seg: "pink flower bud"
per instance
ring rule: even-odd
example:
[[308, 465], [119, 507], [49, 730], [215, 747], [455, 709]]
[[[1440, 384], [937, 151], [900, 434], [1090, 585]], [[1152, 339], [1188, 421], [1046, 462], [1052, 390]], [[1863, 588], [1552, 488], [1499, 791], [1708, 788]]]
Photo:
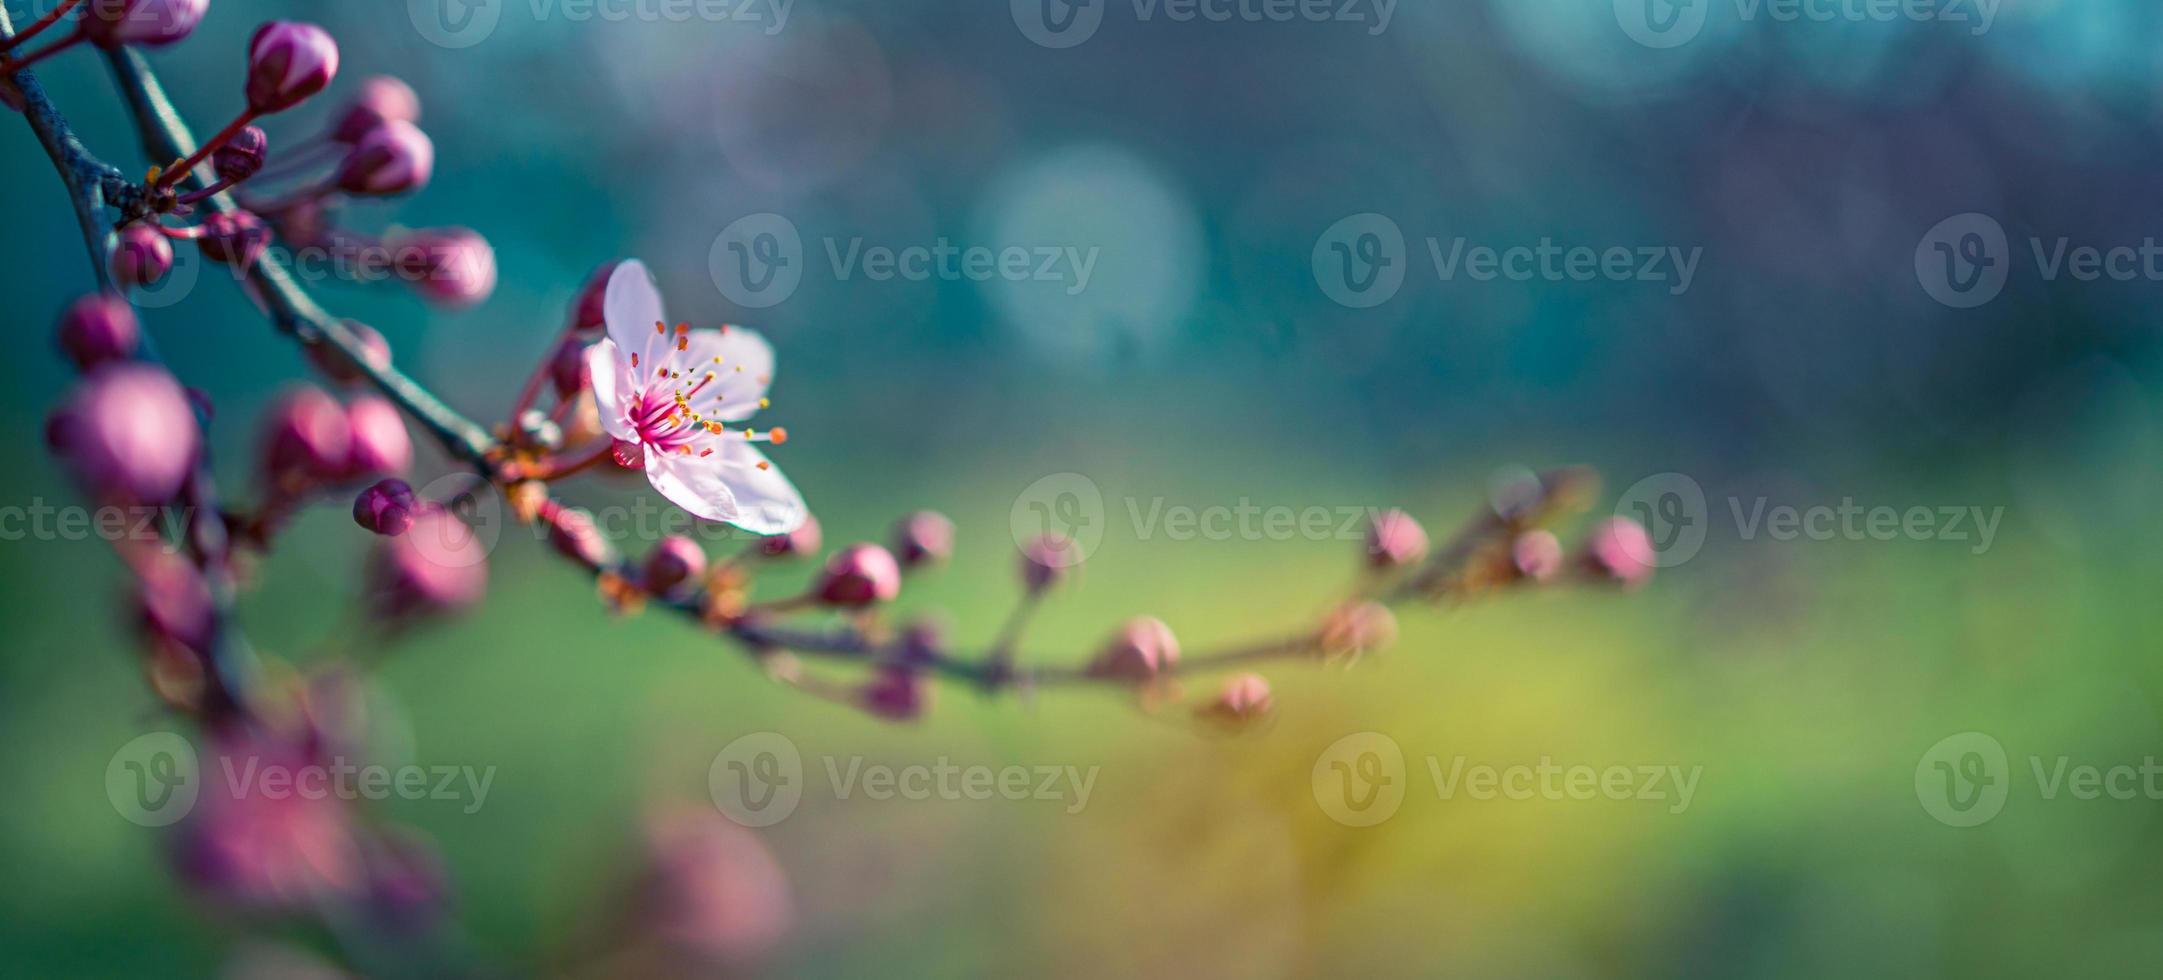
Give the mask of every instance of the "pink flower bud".
[[494, 251], [485, 238], [469, 229], [455, 227], [412, 231], [388, 240], [399, 272], [424, 298], [455, 308], [467, 307], [483, 301], [492, 293], [497, 281], [497, 269]]
[[1565, 563], [1564, 547], [1552, 531], [1534, 530], [1520, 535], [1511, 543], [1511, 565], [1515, 575], [1528, 580], [1542, 582], [1551, 580], [1559, 574]]
[[247, 269], [258, 259], [271, 240], [271, 230], [257, 215], [243, 210], [210, 214], [201, 221], [202, 236], [196, 240], [205, 256], [238, 269]]
[[830, 557], [815, 590], [823, 602], [838, 607], [858, 608], [894, 599], [900, 590], [900, 570], [896, 559], [884, 548], [871, 544], [854, 544]]
[[[306, 350], [309, 359], [327, 378], [344, 383], [354, 383], [363, 380], [364, 376], [356, 365], [341, 351], [327, 343], [311, 344]], [[370, 367], [380, 370], [389, 367], [391, 359], [389, 344], [379, 331], [363, 323], [348, 320], [343, 324], [359, 343], [364, 359]]]
[[279, 112], [294, 107], [327, 87], [339, 68], [339, 51], [335, 42], [327, 32], [313, 24], [276, 20], [259, 28], [250, 42], [246, 95], [251, 112], [259, 115]]
[[1089, 676], [1124, 680], [1139, 683], [1150, 681], [1177, 662], [1180, 653], [1178, 641], [1166, 623], [1153, 617], [1137, 617], [1124, 624], [1090, 666]]
[[116, 296], [100, 293], [81, 297], [63, 313], [58, 326], [58, 341], [61, 348], [80, 369], [88, 370], [102, 363], [132, 358], [140, 343], [140, 329], [135, 315], [128, 303]]
[[179, 383], [162, 368], [134, 362], [116, 362], [97, 369], [77, 387], [64, 411], [57, 436], [79, 478], [95, 495], [144, 503], [163, 503], [176, 497], [195, 465], [200, 437], [193, 406]]
[[1596, 526], [1587, 540], [1580, 560], [1583, 567], [1595, 576], [1627, 588], [1636, 588], [1646, 583], [1653, 575], [1657, 553], [1646, 530], [1637, 522], [1624, 518], [1610, 518]]
[[1356, 602], [1335, 610], [1325, 619], [1320, 640], [1323, 651], [1327, 656], [1348, 659], [1388, 647], [1396, 641], [1398, 627], [1394, 614], [1385, 606], [1377, 602]]
[[589, 513], [581, 509], [557, 507], [548, 517], [549, 542], [560, 554], [593, 567], [602, 567], [614, 562], [614, 550]]
[[1070, 539], [1058, 534], [1044, 534], [1032, 540], [1022, 548], [1020, 567], [1026, 590], [1031, 594], [1038, 594], [1064, 581], [1071, 567], [1080, 561], [1079, 545]]
[[929, 686], [920, 672], [902, 667], [887, 666], [879, 668], [872, 679], [858, 692], [859, 700], [864, 709], [873, 715], [889, 721], [910, 721], [921, 717], [927, 707]]
[[667, 594], [686, 582], [703, 576], [707, 564], [706, 555], [695, 541], [682, 535], [670, 535], [658, 542], [646, 558], [643, 571], [643, 584], [647, 591], [657, 596]]
[[1206, 718], [1233, 725], [1240, 725], [1254, 722], [1267, 715], [1273, 706], [1272, 691], [1266, 680], [1258, 675], [1247, 672], [1229, 680], [1214, 700], [1201, 710]]
[[263, 130], [254, 126], [247, 126], [212, 154], [214, 172], [223, 180], [235, 183], [249, 179], [263, 167], [267, 153], [267, 137]]
[[156, 47], [174, 43], [188, 36], [200, 22], [206, 12], [209, 0], [91, 0], [81, 18], [81, 30], [99, 48], [113, 49], [126, 45]]
[[793, 899], [783, 869], [757, 836], [710, 806], [682, 805], [654, 813], [646, 822], [643, 860], [628, 921], [671, 956], [687, 961], [668, 973], [757, 975], [756, 964], [788, 934], [794, 923]]
[[1370, 566], [1379, 569], [1401, 567], [1419, 562], [1426, 555], [1429, 545], [1428, 535], [1418, 522], [1402, 510], [1392, 509], [1376, 516], [1370, 526], [1366, 543], [1366, 557]]
[[403, 534], [412, 526], [414, 516], [419, 507], [417, 498], [411, 487], [401, 479], [385, 479], [363, 490], [354, 500], [353, 516], [359, 526], [376, 534], [391, 537]]
[[769, 557], [797, 557], [817, 554], [822, 548], [822, 533], [820, 525], [815, 517], [807, 517], [803, 524], [794, 531], [785, 534], [766, 537], [760, 543], [761, 553]]
[[281, 493], [298, 494], [321, 484], [335, 482], [345, 477], [351, 457], [353, 431], [344, 408], [330, 394], [314, 386], [301, 386], [282, 395], [268, 410], [260, 443], [260, 465], [267, 482]]
[[550, 375], [555, 391], [560, 398], [568, 400], [576, 396], [590, 385], [591, 379], [586, 357], [586, 344], [576, 339], [567, 339], [557, 349], [551, 360]]
[[608, 284], [618, 263], [611, 262], [601, 266], [586, 283], [572, 308], [573, 328], [580, 331], [597, 332], [605, 328], [605, 297]]
[[399, 79], [388, 76], [375, 76], [364, 80], [355, 96], [331, 130], [331, 140], [349, 145], [357, 142], [371, 130], [388, 121], [417, 122], [421, 114], [420, 100], [412, 88]]
[[486, 547], [474, 530], [443, 507], [423, 504], [414, 514], [411, 525], [403, 535], [383, 539], [368, 569], [373, 603], [379, 613], [389, 616], [451, 612], [477, 602], [485, 592], [487, 578]]
[[403, 474], [411, 465], [412, 447], [402, 414], [394, 404], [381, 396], [367, 395], [355, 398], [345, 409], [350, 433], [347, 476], [377, 476]]
[[919, 511], [908, 515], [898, 522], [894, 531], [895, 541], [894, 552], [904, 569], [946, 560], [952, 554], [955, 530], [953, 522], [943, 515], [932, 511]]
[[349, 194], [360, 196], [390, 196], [415, 190], [426, 184], [432, 174], [434, 151], [432, 142], [420, 129], [408, 122], [390, 121], [366, 134], [343, 161], [334, 178], [335, 186]]
[[118, 232], [118, 238], [108, 258], [108, 268], [117, 285], [124, 290], [154, 283], [163, 278], [172, 266], [174, 256], [169, 239], [150, 222], [135, 222]]
[[138, 564], [136, 598], [143, 628], [151, 638], [174, 643], [192, 651], [208, 651], [215, 626], [215, 606], [208, 583], [195, 564], [175, 553], [159, 550], [148, 552], [149, 557]]

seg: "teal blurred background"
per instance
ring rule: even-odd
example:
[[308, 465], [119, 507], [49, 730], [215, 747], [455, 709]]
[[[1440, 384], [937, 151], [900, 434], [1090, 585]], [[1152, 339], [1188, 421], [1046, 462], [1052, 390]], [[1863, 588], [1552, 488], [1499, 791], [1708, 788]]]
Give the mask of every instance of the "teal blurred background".
[[[1103, 542], [1035, 625], [1033, 647], [1082, 657], [1125, 615], [1162, 615], [1193, 651], [1305, 623], [1355, 581], [1357, 541], [1301, 534], [1181, 540], [1145, 521], [1153, 507], [1407, 508], [1441, 533], [1478, 508], [1496, 471], [1589, 462], [1609, 476], [1603, 511], [1648, 476], [1683, 473], [1707, 501], [1686, 516], [1705, 538], [1639, 594], [1576, 589], [1403, 615], [1399, 647], [1345, 671], [1273, 665], [1277, 720], [1239, 739], [1203, 734], [1093, 690], [991, 700], [949, 686], [921, 724], [888, 726], [773, 685], [738, 653], [666, 617], [610, 618], [582, 578], [514, 528], [494, 553], [486, 605], [400, 644], [379, 670], [401, 760], [498, 768], [486, 806], [399, 801], [386, 809], [442, 846], [472, 949], [526, 974], [597, 914], [639, 815], [660, 800], [704, 801], [714, 755], [746, 732], [785, 734], [814, 773], [802, 807], [762, 835], [792, 880], [798, 926], [770, 968], [789, 975], [2007, 976], [2131, 974], [2163, 954], [2163, 798], [2080, 800], [2043, 782], [2056, 764], [2139, 767], [2157, 755], [2163, 471], [2155, 281], [2045, 280], [2028, 244], [2137, 245], [2162, 231], [2163, 13], [2137, 0], [2005, 0], [1990, 21], [1784, 21], [1713, 2], [1702, 30], [1673, 48], [1638, 44], [1609, 0], [1403, 2], [1388, 23], [1177, 21], [1163, 8], [1100, 0], [1101, 26], [1069, 48], [1032, 42], [1029, 4], [795, 2], [786, 21], [580, 18], [568, 6], [495, 0], [496, 28], [449, 48], [427, 5], [216, 1], [197, 35], [151, 59], [199, 132], [238, 109], [247, 33], [277, 16], [319, 21], [340, 39], [344, 75], [328, 97], [267, 124], [273, 143], [310, 134], [363, 76], [395, 73], [420, 91], [439, 166], [413, 200], [349, 209], [354, 227], [472, 225], [494, 242], [502, 284], [479, 309], [441, 314], [391, 283], [311, 282], [327, 307], [380, 328], [404, 367], [473, 417], [497, 421], [596, 264], [636, 254], [654, 267], [677, 318], [756, 326], [781, 352], [771, 413], [794, 437], [775, 453], [838, 543], [882, 538], [895, 515], [933, 506], [962, 527], [956, 560], [906, 589], [901, 610], [947, 609], [957, 637], [988, 640], [1012, 604], [1016, 499], [1047, 474], [1080, 474], [1103, 494]], [[143, 731], [174, 727], [144, 688], [111, 554], [92, 542], [19, 539], [0, 547], [0, 783], [14, 790], [0, 813], [0, 956], [30, 975], [208, 975], [247, 933], [173, 884], [156, 835], [117, 818], [101, 787], [113, 751]], [[0, 431], [21, 462], [0, 472], [0, 506], [74, 502], [39, 433], [71, 375], [49, 344], [52, 315], [91, 285], [58, 182], [25, 126], [0, 125], [10, 230], [0, 241], [16, 356], [0, 364]], [[251, 497], [253, 417], [305, 364], [222, 275], [206, 272], [184, 302], [143, 313], [179, 376], [213, 395], [223, 485]], [[298, 521], [242, 608], [255, 643], [303, 665], [329, 657], [350, 625], [366, 537], [330, 504]], [[837, 799], [816, 774], [824, 759], [901, 765], [1101, 766], [1089, 803]], [[1693, 282], [1442, 280], [1424, 253], [1459, 237], [1478, 244], [1702, 249]], [[1424, 770], [1469, 763], [1703, 767], [1693, 801], [1441, 798]], [[1098, 255], [1088, 286], [841, 276], [825, 249], [865, 245], [1060, 246]], [[1747, 522], [1755, 506], [1841, 506], [2002, 511], [1993, 540], [1780, 540]], [[1934, 302], [1916, 255], [1941, 220], [1987, 213], [2012, 239], [2004, 292], [1972, 310]], [[1368, 731], [1393, 739], [1408, 763], [1402, 809], [1372, 828], [1333, 821], [1317, 765], [1341, 738]], [[776, 213], [801, 234], [802, 282], [770, 307], [732, 302], [716, 237], [745, 216]], [[1928, 765], [1941, 738], [1978, 730], [2004, 747], [2005, 808], [1974, 828], [1933, 819]], [[1331, 300], [1329, 229], [1370, 212], [1402, 229], [1403, 286], [1367, 309]], [[142, 165], [99, 61], [73, 52], [38, 72], [93, 149], [131, 171]], [[646, 496], [636, 483], [574, 487], [589, 506]]]

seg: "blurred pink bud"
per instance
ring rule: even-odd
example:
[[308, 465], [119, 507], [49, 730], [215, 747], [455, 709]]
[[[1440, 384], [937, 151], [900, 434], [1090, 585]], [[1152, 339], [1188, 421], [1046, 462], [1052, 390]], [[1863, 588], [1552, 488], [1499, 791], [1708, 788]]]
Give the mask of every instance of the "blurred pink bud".
[[[254, 911], [284, 911], [302, 908], [327, 893], [349, 892], [363, 883], [348, 802], [331, 793], [273, 792], [266, 780], [205, 779], [201, 783], [198, 800], [178, 829], [176, 861], [181, 877], [216, 900]], [[313, 770], [328, 781], [324, 763], [298, 747], [260, 738], [225, 735], [202, 762], [202, 772], [282, 772], [303, 777]]]
[[1258, 675], [1247, 672], [1230, 679], [1215, 698], [1202, 711], [1203, 716], [1230, 724], [1243, 724], [1253, 722], [1267, 715], [1273, 706], [1272, 691], [1266, 680]]
[[1553, 533], [1545, 530], [1533, 530], [1520, 535], [1511, 544], [1512, 569], [1517, 576], [1534, 581], [1544, 582], [1552, 579], [1559, 574], [1565, 563], [1564, 547]]
[[822, 548], [822, 530], [815, 516], [810, 516], [794, 531], [785, 534], [766, 537], [760, 543], [761, 553], [769, 557], [797, 557], [817, 554]]
[[785, 872], [758, 837], [710, 806], [683, 805], [656, 812], [646, 821], [644, 867], [637, 883], [634, 922], [674, 953], [718, 967], [746, 970], [771, 951], [791, 930], [794, 920], [793, 901]]
[[454, 611], [477, 602], [485, 593], [487, 578], [487, 547], [475, 530], [444, 507], [422, 503], [405, 534], [383, 540], [369, 567], [369, 581], [376, 611], [387, 616]]
[[350, 432], [347, 477], [397, 475], [406, 472], [412, 461], [412, 445], [402, 414], [394, 404], [381, 396], [365, 395], [356, 398], [346, 406], [346, 416]]
[[340, 58], [337, 44], [325, 30], [313, 24], [277, 20], [259, 27], [249, 46], [249, 65], [245, 91], [250, 111], [258, 115], [279, 112], [293, 107], [325, 89], [337, 73]]
[[1325, 619], [1321, 637], [1323, 652], [1330, 657], [1353, 658], [1388, 647], [1395, 642], [1398, 627], [1393, 613], [1385, 606], [1377, 602], [1368, 601], [1349, 604], [1334, 611]]
[[573, 330], [597, 332], [605, 327], [605, 298], [608, 284], [618, 263], [610, 262], [601, 266], [585, 284], [572, 308]]
[[410, 485], [399, 479], [385, 479], [363, 490], [356, 496], [353, 507], [353, 516], [359, 526], [376, 534], [391, 537], [403, 534], [412, 526], [415, 513], [418, 509], [418, 500]]
[[862, 542], [845, 548], [829, 558], [815, 590], [823, 602], [838, 607], [858, 608], [894, 599], [898, 594], [901, 583], [900, 568], [894, 556], [883, 547]]
[[154, 550], [137, 565], [137, 601], [143, 627], [151, 638], [172, 642], [191, 651], [208, 652], [215, 623], [215, 606], [208, 582], [194, 563], [176, 553]]
[[174, 256], [170, 239], [150, 222], [135, 222], [118, 232], [118, 238], [108, 258], [108, 268], [117, 285], [124, 290], [154, 283], [163, 278], [172, 266]]
[[297, 494], [318, 485], [338, 481], [346, 476], [352, 449], [352, 429], [345, 409], [330, 394], [312, 385], [297, 387], [280, 396], [267, 411], [260, 444], [260, 466], [265, 479], [282, 493]]
[[1166, 623], [1154, 617], [1135, 617], [1124, 624], [1090, 666], [1089, 676], [1125, 680], [1139, 683], [1150, 681], [1177, 662], [1180, 651], [1178, 641]]
[[878, 669], [873, 678], [859, 692], [860, 702], [866, 711], [888, 721], [910, 721], [921, 717], [928, 705], [929, 686], [920, 672], [903, 667], [887, 666]]
[[1402, 510], [1392, 509], [1376, 516], [1370, 526], [1366, 542], [1366, 557], [1370, 566], [1379, 569], [1401, 567], [1419, 562], [1426, 555], [1429, 545], [1428, 535], [1418, 522]]
[[332, 141], [351, 145], [357, 142], [371, 130], [386, 122], [393, 121], [413, 123], [419, 120], [421, 113], [420, 100], [412, 88], [401, 80], [388, 76], [374, 76], [364, 80], [354, 98], [339, 117], [331, 132]]
[[140, 329], [132, 307], [119, 297], [101, 292], [81, 297], [62, 314], [57, 330], [59, 346], [80, 369], [88, 370], [103, 363], [132, 358], [140, 343]]
[[1610, 518], [1596, 526], [1586, 541], [1581, 559], [1582, 565], [1594, 575], [1627, 588], [1636, 588], [1648, 582], [1655, 570], [1656, 551], [1646, 530], [1637, 522], [1624, 518]]
[[706, 555], [695, 541], [683, 535], [670, 535], [657, 542], [644, 563], [643, 586], [651, 593], [658, 596], [667, 594], [686, 582], [703, 576], [707, 564]]
[[587, 388], [591, 382], [590, 372], [587, 366], [586, 345], [577, 339], [567, 339], [557, 349], [551, 360], [550, 377], [557, 395], [566, 400], [574, 397]]
[[419, 128], [408, 122], [389, 121], [366, 134], [343, 161], [332, 180], [337, 188], [355, 196], [390, 196], [415, 190], [426, 184], [432, 175], [434, 152], [432, 142]]
[[[326, 342], [318, 342], [306, 347], [308, 358], [326, 377], [344, 384], [362, 381], [364, 376], [352, 360], [337, 348]], [[380, 332], [362, 322], [347, 320], [343, 325], [358, 343], [363, 358], [369, 367], [379, 370], [389, 367], [391, 360], [390, 345]]]
[[193, 406], [179, 383], [162, 368], [134, 362], [116, 362], [95, 370], [74, 391], [52, 436], [58, 438], [77, 475], [96, 496], [160, 504], [175, 498], [196, 462], [200, 438]]
[[1055, 534], [1047, 534], [1035, 538], [1022, 548], [1021, 572], [1027, 591], [1032, 594], [1040, 593], [1064, 581], [1071, 566], [1079, 562], [1078, 544], [1063, 536]]
[[223, 180], [234, 183], [246, 180], [259, 171], [264, 164], [268, 148], [267, 137], [263, 130], [254, 126], [247, 126], [214, 152], [212, 158], [215, 173]]
[[156, 47], [174, 43], [188, 36], [200, 22], [207, 10], [209, 0], [91, 0], [81, 18], [81, 30], [98, 48], [113, 49], [126, 45]]
[[942, 514], [932, 511], [918, 511], [901, 518], [894, 530], [895, 543], [894, 552], [903, 568], [909, 568], [946, 560], [952, 554], [955, 531], [954, 523]]
[[196, 240], [205, 256], [238, 269], [247, 269], [258, 259], [271, 240], [271, 229], [253, 212], [239, 211], [212, 213], [203, 218], [201, 224], [202, 236]]
[[497, 283], [497, 267], [494, 251], [486, 239], [470, 229], [451, 227], [408, 232], [385, 241], [403, 278], [425, 298], [455, 308], [472, 306], [484, 300], [491, 294]]
[[546, 516], [550, 544], [562, 555], [592, 567], [604, 567], [614, 562], [613, 547], [603, 535], [590, 513], [576, 508], [556, 507]]

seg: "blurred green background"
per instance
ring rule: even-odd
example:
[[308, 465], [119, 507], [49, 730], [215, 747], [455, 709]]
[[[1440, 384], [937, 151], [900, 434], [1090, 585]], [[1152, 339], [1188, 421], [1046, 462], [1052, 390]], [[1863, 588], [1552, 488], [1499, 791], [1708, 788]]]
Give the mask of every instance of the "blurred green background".
[[[781, 351], [772, 413], [794, 438], [775, 453], [838, 543], [882, 538], [895, 515], [934, 506], [962, 527], [956, 560], [907, 587], [898, 611], [948, 609], [957, 637], [988, 640], [1012, 604], [1016, 498], [1047, 474], [1081, 474], [1103, 493], [1103, 541], [1033, 629], [1033, 647], [1082, 657], [1125, 615], [1162, 615], [1193, 651], [1308, 622], [1355, 580], [1357, 542], [1297, 534], [1180, 540], [1137, 519], [1155, 507], [1406, 507], [1440, 534], [1477, 508], [1498, 469], [1589, 461], [1609, 476], [1601, 510], [1644, 477], [1679, 472], [1704, 492], [1703, 547], [1633, 595], [1577, 588], [1405, 615], [1398, 648], [1344, 671], [1273, 665], [1277, 720], [1242, 738], [1206, 735], [1095, 690], [993, 700], [947, 686], [922, 724], [889, 726], [772, 685], [738, 653], [663, 616], [611, 619], [583, 580], [514, 528], [494, 553], [486, 605], [399, 645], [380, 670], [412, 762], [498, 767], [485, 807], [406, 801], [386, 808], [442, 845], [472, 947], [523, 974], [593, 916], [638, 815], [656, 800], [705, 800], [714, 755], [743, 733], [784, 733], [813, 770], [803, 806], [762, 835], [792, 879], [799, 926], [771, 968], [792, 975], [2012, 976], [2130, 974], [2163, 955], [2163, 800], [2046, 796], [2033, 765], [2141, 766], [2163, 750], [2156, 706], [2163, 464], [2155, 281], [2046, 281], [2026, 254], [2030, 238], [2111, 247], [2156, 235], [2163, 14], [2135, 0], [2005, 1], [1992, 23], [1777, 20], [1712, 3], [1703, 33], [1671, 49], [1636, 44], [1608, 0], [1403, 3], [1389, 23], [1184, 21], [1110, 2], [1093, 37], [1061, 49], [1030, 41], [1025, 4], [797, 2], [776, 22], [579, 18], [564, 7], [497, 1], [498, 26], [468, 47], [436, 44], [427, 5], [216, 2], [196, 36], [152, 59], [198, 131], [237, 109], [247, 32], [275, 16], [318, 20], [339, 37], [346, 67], [332, 95], [267, 125], [273, 142], [307, 135], [366, 74], [398, 74], [420, 91], [440, 165], [414, 200], [349, 209], [354, 227], [473, 225], [495, 244], [503, 281], [481, 308], [444, 315], [389, 283], [312, 282], [328, 307], [379, 327], [406, 368], [474, 417], [497, 420], [593, 266], [629, 254], [653, 264], [678, 318], [758, 327]], [[94, 542], [18, 539], [0, 548], [0, 786], [0, 956], [29, 975], [212, 974], [244, 932], [172, 883], [156, 835], [119, 819], [101, 789], [114, 750], [166, 721], [142, 683], [115, 560]], [[25, 126], [0, 125], [11, 234], [0, 238], [17, 356], [0, 363], [0, 430], [21, 462], [0, 472], [0, 506], [76, 500], [39, 445], [44, 415], [71, 380], [48, 340], [52, 315], [90, 283], [59, 186]], [[223, 484], [250, 497], [253, 416], [305, 364], [223, 276], [206, 273], [184, 302], [143, 314], [179, 375], [212, 394]], [[333, 502], [299, 520], [243, 608], [256, 644], [302, 663], [322, 659], [349, 625], [365, 538]], [[825, 759], [924, 764], [1101, 766], [1089, 803], [836, 799], [817, 771]], [[1440, 280], [1423, 240], [1703, 248], [1694, 283]], [[927, 245], [939, 240], [1098, 249], [1089, 287], [840, 276], [824, 244]], [[1425, 770], [1467, 763], [1703, 767], [1688, 808], [1635, 799], [1442, 799]], [[2003, 508], [1995, 540], [1778, 540], [1737, 518], [1755, 506], [1836, 507]], [[1917, 245], [1943, 218], [1989, 213], [2014, 241], [2005, 292], [1977, 309], [1948, 309], [1918, 285]], [[1371, 309], [1337, 305], [1318, 281], [1318, 240], [1345, 216], [1386, 214], [1410, 242], [1403, 288]], [[803, 281], [778, 305], [746, 310], [719, 289], [708, 256], [734, 220], [779, 213], [802, 233]], [[1339, 739], [1367, 731], [1393, 738], [1408, 763], [1403, 807], [1373, 828], [1332, 821], [1315, 765]], [[1977, 730], [2010, 756], [2004, 811], [1976, 828], [1934, 820], [1925, 788], [1934, 744]], [[134, 170], [139, 161], [99, 61], [77, 52], [39, 73], [95, 151]], [[636, 483], [575, 488], [588, 505], [645, 495]]]

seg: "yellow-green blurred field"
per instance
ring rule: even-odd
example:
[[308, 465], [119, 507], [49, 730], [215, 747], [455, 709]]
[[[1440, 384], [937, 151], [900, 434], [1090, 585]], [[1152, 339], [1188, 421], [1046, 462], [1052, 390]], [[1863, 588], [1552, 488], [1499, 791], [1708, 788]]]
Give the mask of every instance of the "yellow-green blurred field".
[[[1348, 669], [1272, 666], [1279, 712], [1263, 731], [1226, 737], [1098, 691], [1050, 690], [1016, 703], [946, 684], [923, 724], [888, 726], [775, 686], [737, 653], [663, 615], [612, 621], [581, 579], [511, 532], [496, 552], [493, 596], [480, 612], [401, 645], [379, 674], [402, 708], [412, 761], [498, 766], [487, 804], [468, 816], [454, 802], [392, 802], [386, 812], [437, 837], [451, 863], [472, 943], [515, 964], [578, 930], [644, 805], [663, 799], [705, 800], [713, 755], [745, 732], [781, 732], [800, 746], [811, 780], [797, 813], [763, 833], [793, 878], [801, 925], [777, 967], [818, 974], [1671, 976], [2014, 975], [2101, 972], [2163, 952], [2152, 924], [2163, 902], [2148, 884], [2163, 801], [2042, 799], [2025, 759], [2135, 765], [2158, 750], [2154, 533], [2132, 526], [2106, 540], [2053, 537], [2015, 510], [1986, 555], [1943, 542], [1774, 542], [1714, 534], [1704, 553], [1634, 595], [1576, 588], [1403, 614], [1400, 646]], [[105, 758], [131, 736], [159, 725], [114, 617], [47, 613], [98, 608], [81, 594], [111, 572], [95, 549], [48, 543], [10, 549], [4, 731], [11, 804], [0, 811], [8, 955], [36, 976], [209, 970], [232, 932], [168, 882], [154, 833], [119, 820], [102, 793]], [[1118, 617], [1146, 609], [1173, 622], [1191, 650], [1301, 622], [1353, 580], [1352, 543], [1335, 541], [1143, 542], [1116, 512], [1104, 543], [1034, 629], [1035, 647], [1081, 654]], [[960, 485], [917, 502], [946, 506], [964, 529], [957, 560], [909, 587], [898, 609], [950, 607], [957, 637], [986, 638], [1012, 601], [1009, 489]], [[1057, 800], [838, 800], [819, 766], [860, 757], [865, 763], [1101, 767], [1079, 813]], [[1702, 767], [1692, 800], [1441, 798], [1424, 762]], [[1152, 487], [1174, 502], [1410, 502], [1437, 526], [1477, 505], [1476, 480], [1442, 473], [1393, 491], [1299, 474], [1302, 489], [1250, 480], [1205, 482], [1103, 462], [1107, 487]], [[1941, 825], [1917, 801], [1917, 763], [1939, 738], [1974, 729], [1992, 734], [2014, 758], [2009, 804], [1980, 828]], [[1334, 741], [1367, 731], [1401, 745], [1409, 777], [1401, 809], [1376, 827], [1345, 827], [1325, 812], [1314, 766]], [[304, 660], [340, 629], [333, 580], [289, 547], [245, 609], [261, 644]], [[845, 490], [825, 511], [830, 543], [883, 534], [879, 489]], [[333, 553], [357, 534], [329, 507], [294, 531]], [[1904, 500], [1988, 500], [1989, 490], [1886, 485]]]

